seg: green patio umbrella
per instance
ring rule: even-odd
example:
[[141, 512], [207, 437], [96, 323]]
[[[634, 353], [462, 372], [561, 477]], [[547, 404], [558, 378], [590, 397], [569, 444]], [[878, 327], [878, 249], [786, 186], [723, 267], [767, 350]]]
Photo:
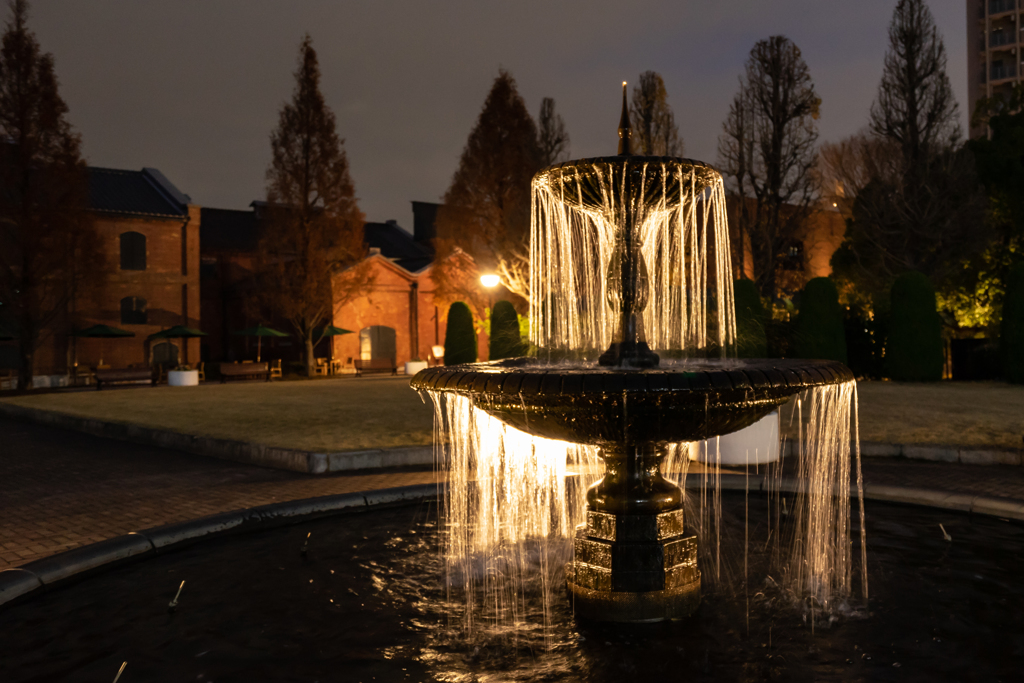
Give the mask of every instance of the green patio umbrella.
[[[72, 332], [70, 336], [82, 338], [121, 338], [136, 337], [135, 333], [130, 331], [102, 324], [98, 324], [90, 327]], [[77, 346], [74, 350], [74, 371], [77, 378]], [[105, 353], [105, 345], [101, 343], [101, 356], [99, 360], [99, 365], [103, 365], [102, 358]]]
[[168, 339], [185, 338], [192, 338], [196, 337], [207, 336], [204, 332], [181, 325], [177, 325], [155, 333], [149, 336], [149, 339], [160, 338]]
[[325, 337], [330, 336], [337, 336], [354, 333], [352, 331], [330, 325], [322, 329], [318, 328], [315, 336]]
[[233, 332], [234, 335], [245, 336], [256, 336], [258, 341], [257, 348], [257, 356], [256, 363], [260, 362], [261, 350], [261, 341], [263, 337], [285, 337], [289, 336], [288, 334], [260, 324], [253, 327]]

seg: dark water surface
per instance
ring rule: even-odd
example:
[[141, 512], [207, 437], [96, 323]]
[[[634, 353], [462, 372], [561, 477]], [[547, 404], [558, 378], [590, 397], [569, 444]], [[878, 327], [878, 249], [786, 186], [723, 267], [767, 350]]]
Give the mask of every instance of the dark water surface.
[[[868, 616], [855, 600], [833, 623], [817, 616], [813, 635], [803, 612], [786, 602], [764, 577], [771, 571], [760, 541], [750, 544], [748, 590], [743, 584], [743, 495], [725, 494], [722, 559], [730, 588], [708, 588], [697, 616], [683, 622], [642, 626], [576, 624], [564, 600], [555, 600], [547, 629], [540, 623], [513, 636], [507, 631], [482, 629], [473, 640], [460, 635], [460, 605], [447, 601], [438, 550], [436, 502], [344, 515], [199, 544], [92, 576], [0, 610], [0, 681], [112, 681], [123, 660], [129, 662], [120, 681], [542, 681], [1024, 681], [1024, 526], [991, 518], [871, 502], [867, 504], [871, 597]], [[750, 538], [765, 538], [765, 530], [753, 517], [757, 499], [752, 495]], [[182, 580], [187, 581], [174, 614], [166, 608]], [[298, 551], [312, 531], [307, 557]], [[954, 540], [944, 541], [940, 522]]]

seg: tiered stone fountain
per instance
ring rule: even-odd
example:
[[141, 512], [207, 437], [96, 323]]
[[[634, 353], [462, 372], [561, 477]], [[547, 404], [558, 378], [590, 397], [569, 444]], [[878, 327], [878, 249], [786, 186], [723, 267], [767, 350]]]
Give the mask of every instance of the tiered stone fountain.
[[[660, 468], [669, 444], [702, 440], [748, 427], [806, 388], [848, 382], [854, 375], [838, 362], [805, 360], [755, 360], [707, 361], [709, 355], [725, 356], [730, 342], [731, 272], [720, 267], [711, 277], [673, 225], [708, 242], [709, 213], [696, 210], [721, 186], [721, 176], [703, 163], [679, 158], [633, 156], [624, 87], [618, 156], [567, 162], [541, 170], [533, 184], [557, 199], [555, 209], [544, 213], [535, 208], [531, 312], [537, 356], [504, 361], [431, 368], [414, 376], [412, 388], [434, 392], [454, 392], [470, 398], [475, 407], [522, 431], [537, 437], [597, 446], [605, 466], [604, 477], [587, 491], [586, 523], [575, 532], [574, 558], [566, 568], [566, 584], [576, 615], [596, 620], [627, 622], [657, 621], [688, 616], [699, 606], [701, 577], [697, 564], [697, 537], [686, 530], [681, 488], [663, 478]], [[589, 278], [580, 274], [593, 266], [582, 256], [551, 255], [553, 242], [545, 236], [546, 223], [557, 219], [576, 227], [598, 220], [608, 231], [607, 249], [594, 247], [589, 254], [609, 254]], [[703, 291], [678, 291], [688, 281], [691, 289], [714, 278], [721, 279], [717, 301], [717, 344], [692, 342], [685, 319], [705, 320], [707, 299]], [[665, 234], [651, 238], [651, 216], [668, 216]], [[656, 329], [658, 349], [673, 359], [665, 361], [648, 344], [647, 327]], [[562, 250], [592, 238], [578, 232], [563, 242]], [[684, 322], [677, 334], [663, 322], [667, 317]], [[727, 238], [717, 244], [719, 264], [728, 252]], [[654, 274], [648, 270], [650, 258], [658, 260]], [[686, 279], [700, 265], [705, 273]], [[574, 283], [570, 289], [557, 287], [567, 279]], [[609, 340], [602, 353], [594, 345]], [[597, 330], [587, 338], [579, 329]]]

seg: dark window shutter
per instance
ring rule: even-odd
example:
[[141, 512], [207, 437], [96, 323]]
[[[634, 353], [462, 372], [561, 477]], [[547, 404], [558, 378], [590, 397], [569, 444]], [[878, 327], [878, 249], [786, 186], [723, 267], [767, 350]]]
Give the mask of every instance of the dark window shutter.
[[146, 270], [146, 257], [147, 253], [146, 246], [146, 236], [137, 232], [125, 232], [120, 235], [120, 248], [121, 270]]

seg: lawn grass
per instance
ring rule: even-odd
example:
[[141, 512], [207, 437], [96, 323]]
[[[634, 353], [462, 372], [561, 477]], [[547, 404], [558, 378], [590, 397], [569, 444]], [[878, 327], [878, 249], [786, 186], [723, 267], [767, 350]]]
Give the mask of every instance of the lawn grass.
[[[908, 444], [936, 444], [971, 447], [1024, 447], [1024, 386], [997, 382], [956, 382], [906, 383], [877, 381], [858, 383], [860, 436], [862, 441]], [[783, 432], [790, 437], [795, 436], [789, 428], [787, 413], [783, 410]]]
[[[432, 443], [433, 408], [408, 387], [409, 378], [370, 377], [291, 382], [208, 384], [197, 387], [115, 388], [98, 392], [93, 390], [12, 397], [0, 400], [20, 405], [98, 419], [126, 422], [187, 433], [318, 452], [334, 452]], [[858, 384], [861, 438], [865, 441], [910, 444], [938, 444], [977, 447], [991, 446], [1021, 448], [1024, 444], [1024, 386], [992, 382], [969, 383], [959, 382], [920, 383], [864, 382]], [[788, 423], [784, 410], [783, 430]]]
[[286, 382], [255, 382], [201, 385], [197, 387], [127, 387], [21, 396], [1, 399], [8, 403], [103, 420], [124, 422], [196, 435], [229, 439], [316, 452], [335, 452], [432, 443], [433, 411], [429, 401], [425, 404], [416, 392], [410, 389], [408, 377], [365, 377]]

